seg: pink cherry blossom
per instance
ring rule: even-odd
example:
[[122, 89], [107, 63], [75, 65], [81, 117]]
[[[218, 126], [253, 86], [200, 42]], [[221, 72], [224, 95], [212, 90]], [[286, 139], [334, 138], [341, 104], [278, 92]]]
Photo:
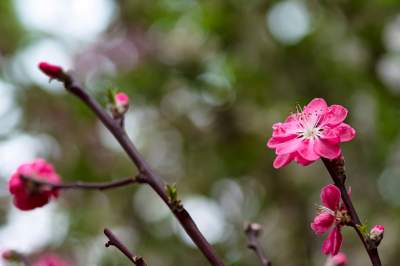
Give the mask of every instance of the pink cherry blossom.
[[321, 210], [314, 219], [315, 220], [311, 223], [311, 227], [314, 232], [319, 235], [331, 230], [326, 238], [323, 243], [322, 251], [325, 255], [330, 254], [333, 256], [337, 254], [340, 249], [343, 240], [341, 232], [342, 225], [343, 213], [347, 211], [344, 206], [340, 204], [341, 194], [340, 190], [334, 185], [330, 184], [321, 189], [321, 195], [320, 195], [323, 206], [321, 206]]
[[45, 255], [41, 257], [31, 266], [70, 266], [72, 265], [55, 255]]
[[56, 184], [60, 183], [61, 179], [54, 169], [52, 165], [48, 163], [43, 159], [37, 159], [32, 162], [23, 164], [19, 166], [15, 173], [11, 175], [8, 184], [10, 193], [14, 196], [14, 205], [21, 210], [30, 210], [47, 204], [52, 197], [57, 198], [58, 196], [59, 190], [47, 186], [35, 184], [32, 181], [24, 180], [20, 177], [23, 176], [30, 177], [39, 180], [41, 180]]
[[336, 255], [328, 258], [326, 262], [325, 266], [343, 266], [347, 265], [347, 258], [345, 254], [340, 252]]
[[273, 164], [274, 168], [279, 168], [288, 164], [293, 160], [302, 165], [307, 165], [321, 158], [334, 159], [341, 155], [340, 143], [352, 140], [356, 134], [354, 129], [344, 122], [348, 112], [347, 109], [340, 105], [334, 105], [328, 106], [324, 99], [319, 98], [315, 98], [301, 110], [296, 113], [291, 115], [282, 123], [276, 123], [272, 126], [273, 130], [272, 136], [267, 143], [267, 147], [274, 149], [277, 156]]

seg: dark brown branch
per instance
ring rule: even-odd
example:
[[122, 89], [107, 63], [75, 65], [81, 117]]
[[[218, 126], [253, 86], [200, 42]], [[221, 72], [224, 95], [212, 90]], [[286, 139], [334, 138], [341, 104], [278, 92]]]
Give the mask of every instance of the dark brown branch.
[[108, 182], [82, 182], [80, 181], [72, 183], [64, 183], [56, 184], [42, 180], [37, 179], [32, 177], [24, 176], [21, 175], [21, 178], [26, 181], [29, 181], [36, 184], [41, 185], [48, 186], [53, 188], [64, 189], [76, 189], [99, 190], [104, 190], [111, 189], [124, 186], [135, 183], [142, 183], [143, 181], [140, 175], [134, 177], [130, 177], [112, 181]]
[[104, 233], [107, 237], [109, 239], [107, 243], [105, 245], [106, 247], [113, 246], [115, 247], [123, 253], [131, 262], [137, 266], [147, 266], [147, 265], [143, 258], [138, 256], [136, 256], [129, 251], [129, 250], [110, 230], [106, 228], [105, 230], [104, 228]]
[[272, 264], [268, 259], [265, 254], [263, 249], [258, 239], [262, 231], [262, 229], [260, 225], [256, 223], [251, 223], [245, 228], [245, 232], [247, 237], [248, 245], [247, 243], [248, 248], [253, 250], [258, 258], [261, 266], [271, 266]]
[[188, 235], [203, 254], [213, 266], [223, 266], [224, 264], [220, 258], [216, 254], [214, 250], [199, 230], [197, 226], [187, 211], [182, 207], [178, 208], [170, 201], [165, 189], [165, 184], [161, 178], [153, 171], [134, 145], [119, 122], [120, 121], [115, 120], [100, 106], [98, 102], [85, 91], [72, 76], [70, 73], [67, 77], [62, 79], [67, 90], [68, 91], [80, 99], [92, 110], [105, 126], [115, 137], [132, 161], [135, 164], [143, 178], [143, 182], [146, 183], [154, 190], [170, 209], [178, 220]]
[[380, 259], [377, 248], [370, 246], [360, 230], [359, 230], [358, 226], [361, 226], [362, 224], [354, 206], [349, 196], [345, 186], [346, 176], [344, 166], [344, 159], [341, 155], [338, 159], [330, 160], [322, 158], [322, 160], [330, 175], [334, 183], [340, 190], [342, 199], [345, 205], [352, 220], [352, 226], [356, 232], [363, 244], [368, 254], [370, 259], [373, 266], [382, 266]]

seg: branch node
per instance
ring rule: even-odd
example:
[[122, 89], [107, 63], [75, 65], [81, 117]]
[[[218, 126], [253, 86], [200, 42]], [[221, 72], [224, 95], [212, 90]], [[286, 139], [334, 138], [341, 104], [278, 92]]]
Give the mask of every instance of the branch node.
[[268, 259], [265, 254], [258, 239], [262, 232], [262, 228], [260, 224], [256, 223], [250, 223], [245, 227], [245, 231], [247, 238], [248, 242], [247, 246], [248, 248], [253, 250], [258, 258], [259, 258], [260, 264], [262, 266], [271, 266], [272, 264]]

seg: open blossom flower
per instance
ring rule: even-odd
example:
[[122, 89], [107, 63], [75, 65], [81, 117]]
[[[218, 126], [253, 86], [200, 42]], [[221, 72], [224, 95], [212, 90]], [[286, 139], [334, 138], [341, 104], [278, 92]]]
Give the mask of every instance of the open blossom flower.
[[45, 255], [41, 257], [31, 266], [71, 266], [70, 264], [62, 259], [55, 255]]
[[345, 254], [340, 252], [336, 255], [328, 258], [326, 262], [325, 266], [343, 266], [347, 265], [347, 258]]
[[339, 251], [343, 240], [341, 232], [341, 228], [348, 218], [347, 213], [345, 206], [340, 204], [341, 194], [340, 190], [334, 185], [330, 184], [322, 188], [320, 197], [323, 205], [320, 209], [321, 210], [314, 219], [315, 220], [311, 223], [311, 227], [314, 232], [319, 235], [331, 230], [326, 238], [323, 243], [322, 252], [327, 255], [330, 254], [333, 256], [337, 254]]
[[329, 159], [335, 159], [341, 154], [340, 143], [352, 140], [356, 134], [354, 129], [344, 122], [348, 112], [347, 109], [340, 105], [334, 105], [328, 106], [324, 99], [316, 98], [298, 112], [289, 116], [283, 123], [275, 123], [273, 126], [273, 133], [267, 144], [269, 148], [274, 149], [277, 156], [273, 164], [274, 168], [279, 168], [288, 164], [293, 160], [302, 165], [307, 165], [322, 157]]
[[52, 197], [58, 197], [59, 190], [46, 185], [41, 185], [32, 181], [24, 179], [23, 177], [29, 177], [40, 181], [44, 181], [55, 184], [60, 184], [61, 179], [54, 169], [53, 166], [42, 159], [37, 159], [32, 162], [23, 164], [19, 166], [15, 173], [11, 175], [8, 184], [10, 193], [14, 196], [14, 203], [16, 207], [22, 210], [30, 210], [47, 204]]

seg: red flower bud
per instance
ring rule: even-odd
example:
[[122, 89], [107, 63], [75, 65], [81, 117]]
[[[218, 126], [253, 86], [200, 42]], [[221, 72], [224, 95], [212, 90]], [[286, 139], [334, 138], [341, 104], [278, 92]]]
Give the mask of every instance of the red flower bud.
[[23, 179], [22, 176], [30, 177], [55, 184], [59, 184], [61, 182], [61, 178], [56, 172], [53, 166], [42, 159], [37, 159], [31, 162], [23, 164], [13, 173], [8, 182], [9, 190], [14, 198], [14, 205], [21, 210], [29, 210], [46, 205], [52, 198], [58, 198], [59, 189], [37, 184], [33, 181]]
[[46, 62], [40, 62], [38, 66], [41, 71], [45, 74], [51, 78], [60, 78], [62, 77], [64, 73], [62, 68], [59, 66], [50, 64]]

